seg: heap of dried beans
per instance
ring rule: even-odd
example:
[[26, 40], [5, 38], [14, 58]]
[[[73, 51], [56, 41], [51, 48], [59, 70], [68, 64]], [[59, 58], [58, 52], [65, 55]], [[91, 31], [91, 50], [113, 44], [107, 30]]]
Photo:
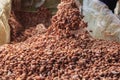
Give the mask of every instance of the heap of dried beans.
[[104, 79], [109, 80], [116, 80], [120, 79], [120, 44], [108, 41], [98, 40], [91, 38], [85, 29], [86, 23], [84, 23], [82, 19], [83, 17], [79, 12], [79, 10], [75, 4], [74, 0], [61, 0], [61, 2], [58, 7], [58, 11], [55, 16], [52, 17], [52, 22], [51, 26], [47, 29], [45, 33], [39, 34], [35, 34], [30, 37], [26, 40], [22, 42], [14, 44], [7, 44], [1, 47], [0, 48], [0, 79], [6, 80], [8, 79], [15, 80], [53, 80], [53, 79], [57, 80], [61, 79], [62, 80], [83, 80], [81, 79], [88, 80], [94, 79], [96, 80], [100, 80]]

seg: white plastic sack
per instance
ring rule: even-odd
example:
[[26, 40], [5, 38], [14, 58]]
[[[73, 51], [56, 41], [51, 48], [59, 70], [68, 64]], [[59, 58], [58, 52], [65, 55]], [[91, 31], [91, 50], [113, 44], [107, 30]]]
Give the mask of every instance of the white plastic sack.
[[8, 23], [8, 19], [10, 14], [11, 6], [11, 0], [0, 0], [0, 45], [10, 42], [10, 28]]
[[120, 20], [120, 0], [118, 0], [115, 10], [115, 13], [118, 17]]
[[115, 14], [114, 15], [110, 9], [109, 11], [109, 8], [103, 3], [98, 0], [83, 0], [83, 13], [85, 17], [85, 21], [88, 22], [88, 27], [87, 29], [91, 35], [95, 38], [99, 39], [110, 40], [120, 42], [120, 21]]

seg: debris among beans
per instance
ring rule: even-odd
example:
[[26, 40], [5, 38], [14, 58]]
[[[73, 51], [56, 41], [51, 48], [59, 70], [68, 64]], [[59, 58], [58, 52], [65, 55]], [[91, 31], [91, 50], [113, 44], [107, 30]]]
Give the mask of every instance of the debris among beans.
[[74, 0], [61, 0], [61, 2], [58, 6], [58, 11], [55, 16], [52, 17], [52, 23], [51, 25], [44, 33], [36, 35], [33, 35], [24, 41], [19, 43], [9, 44], [4, 45], [0, 47], [0, 79], [5, 80], [9, 79], [14, 80], [93, 80], [91, 79], [100, 80], [104, 80], [102, 79], [109, 80], [116, 80], [120, 79], [120, 44], [113, 42], [100, 40], [96, 40], [90, 37], [88, 33], [85, 29], [86, 25], [83, 20], [83, 16], [79, 13], [79, 10], [76, 5]]

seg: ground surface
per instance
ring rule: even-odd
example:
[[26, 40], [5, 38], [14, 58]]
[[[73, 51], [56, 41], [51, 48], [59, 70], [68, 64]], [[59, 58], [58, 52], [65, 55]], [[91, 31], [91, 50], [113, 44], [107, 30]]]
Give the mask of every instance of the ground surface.
[[[10, 18], [10, 22], [13, 34], [12, 35], [12, 42], [11, 44], [7, 44], [0, 47], [0, 79], [3, 80], [56, 80], [93, 80], [91, 79], [98, 80], [119, 80], [120, 78], [120, 44], [113, 42], [100, 40], [96, 40], [90, 37], [88, 33], [85, 29], [87, 26], [85, 22], [83, 20], [83, 16], [80, 14], [78, 9], [74, 2], [74, 0], [61, 0], [62, 2], [58, 5], [58, 10], [55, 16], [52, 17], [50, 27], [47, 29], [44, 27], [45, 23], [41, 24], [41, 21], [38, 26], [30, 27], [25, 27], [23, 28], [27, 22], [23, 23], [18, 17], [16, 22], [15, 15], [11, 15], [15, 17], [11, 19]], [[21, 31], [18, 34], [17, 31]]]

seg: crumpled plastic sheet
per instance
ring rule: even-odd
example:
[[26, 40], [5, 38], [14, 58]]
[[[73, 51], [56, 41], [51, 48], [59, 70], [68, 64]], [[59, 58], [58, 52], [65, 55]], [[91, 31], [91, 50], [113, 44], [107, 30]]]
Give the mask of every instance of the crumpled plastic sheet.
[[92, 37], [99, 39], [110, 40], [118, 42], [120, 42], [120, 21], [118, 17], [114, 14], [113, 14], [111, 10], [109, 10], [109, 8], [103, 3], [98, 0], [84, 0], [83, 3], [83, 13], [85, 17], [84, 18], [87, 23], [88, 21], [88, 26], [87, 30], [88, 30]]
[[0, 0], [0, 45], [10, 42], [10, 28], [8, 22], [9, 15], [11, 10], [11, 0]]
[[120, 0], [118, 0], [115, 10], [115, 13], [118, 17], [120, 20]]

